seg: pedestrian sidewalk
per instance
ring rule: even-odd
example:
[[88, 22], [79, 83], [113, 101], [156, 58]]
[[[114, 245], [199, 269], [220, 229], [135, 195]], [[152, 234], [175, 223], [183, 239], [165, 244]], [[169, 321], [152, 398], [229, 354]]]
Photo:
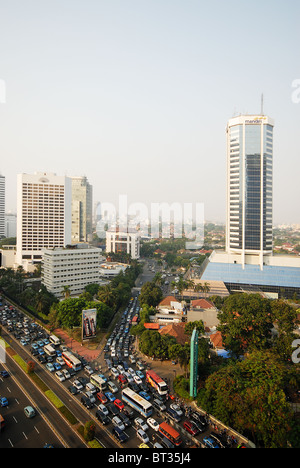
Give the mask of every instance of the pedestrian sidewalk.
[[91, 350], [89, 349], [84, 345], [70, 337], [63, 329], [54, 329], [53, 334], [57, 336], [61, 339], [62, 344], [69, 348], [72, 351], [83, 357], [89, 362], [90, 362], [97, 359], [101, 353], [101, 349], [97, 349]]

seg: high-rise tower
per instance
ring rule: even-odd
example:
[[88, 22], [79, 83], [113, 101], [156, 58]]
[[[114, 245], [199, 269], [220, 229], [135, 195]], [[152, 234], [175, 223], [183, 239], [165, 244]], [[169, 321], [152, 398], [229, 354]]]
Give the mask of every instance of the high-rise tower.
[[42, 256], [42, 250], [46, 248], [63, 247], [71, 243], [71, 179], [51, 173], [36, 173], [34, 174], [18, 174], [18, 181], [17, 206], [17, 263], [27, 269], [31, 265], [41, 262]]
[[273, 133], [274, 123], [272, 119], [264, 115], [242, 115], [229, 120], [227, 127], [227, 212], [226, 235], [226, 246], [227, 252], [241, 255], [240, 263], [245, 266], [247, 255], [257, 255], [260, 268], [263, 269], [263, 256], [272, 253], [273, 192]]
[[92, 240], [92, 225], [93, 203], [93, 192], [92, 187], [85, 176], [80, 177], [72, 177], [72, 243], [88, 242]]

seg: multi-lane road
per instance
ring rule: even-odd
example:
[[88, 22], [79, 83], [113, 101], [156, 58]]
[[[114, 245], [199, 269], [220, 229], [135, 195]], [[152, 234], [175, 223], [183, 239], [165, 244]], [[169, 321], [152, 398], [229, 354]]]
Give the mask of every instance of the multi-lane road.
[[[0, 409], [0, 414], [5, 418], [5, 428], [0, 437], [0, 447], [18, 447], [39, 448], [51, 443], [54, 447], [86, 448], [87, 446], [77, 432], [75, 427], [72, 427], [43, 393], [33, 383], [14, 360], [7, 354], [5, 364], [0, 365], [0, 370], [7, 369], [11, 377], [5, 378], [0, 378], [0, 395], [8, 398], [9, 406]], [[55, 394], [77, 419], [82, 424], [91, 419], [90, 414], [68, 391], [67, 387], [63, 385], [36, 360], [35, 372]], [[28, 348], [21, 346], [17, 340], [3, 330], [1, 335], [19, 355], [26, 361], [36, 359], [28, 353]], [[106, 447], [117, 448], [118, 444], [97, 424], [96, 435], [102, 446]], [[31, 419], [26, 418], [24, 408], [30, 404], [36, 411], [36, 416]]]

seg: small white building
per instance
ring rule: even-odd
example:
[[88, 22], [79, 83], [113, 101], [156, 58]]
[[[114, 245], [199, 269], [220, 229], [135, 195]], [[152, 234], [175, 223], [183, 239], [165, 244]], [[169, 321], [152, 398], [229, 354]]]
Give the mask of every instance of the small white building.
[[140, 256], [140, 233], [133, 229], [122, 230], [118, 228], [110, 228], [106, 233], [106, 252], [121, 253], [121, 252], [126, 253], [130, 255], [132, 259], [138, 259]]
[[68, 287], [70, 291], [70, 295], [80, 295], [84, 290], [85, 286], [89, 284], [100, 283], [100, 265], [103, 261], [102, 250], [98, 248], [92, 247], [86, 244], [80, 244], [67, 248], [44, 249], [42, 253], [42, 283], [46, 286], [47, 290], [59, 298], [64, 296], [64, 286]]

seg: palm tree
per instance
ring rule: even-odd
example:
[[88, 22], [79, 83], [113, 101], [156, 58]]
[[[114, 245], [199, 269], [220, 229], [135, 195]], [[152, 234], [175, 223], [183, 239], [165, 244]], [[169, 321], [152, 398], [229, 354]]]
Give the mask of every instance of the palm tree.
[[67, 285], [63, 286], [63, 288], [62, 292], [65, 296], [65, 299], [69, 298], [70, 296], [71, 291], [69, 286]]
[[110, 285], [107, 285], [100, 287], [97, 295], [99, 300], [100, 301], [104, 303], [110, 307], [114, 306], [115, 303], [117, 298], [116, 295], [116, 291], [113, 290]]
[[209, 283], [205, 282], [203, 286], [203, 291], [205, 294], [210, 292], [210, 287]]
[[203, 292], [203, 287], [201, 283], [197, 283], [199, 284], [195, 284], [194, 288], [194, 292]]

